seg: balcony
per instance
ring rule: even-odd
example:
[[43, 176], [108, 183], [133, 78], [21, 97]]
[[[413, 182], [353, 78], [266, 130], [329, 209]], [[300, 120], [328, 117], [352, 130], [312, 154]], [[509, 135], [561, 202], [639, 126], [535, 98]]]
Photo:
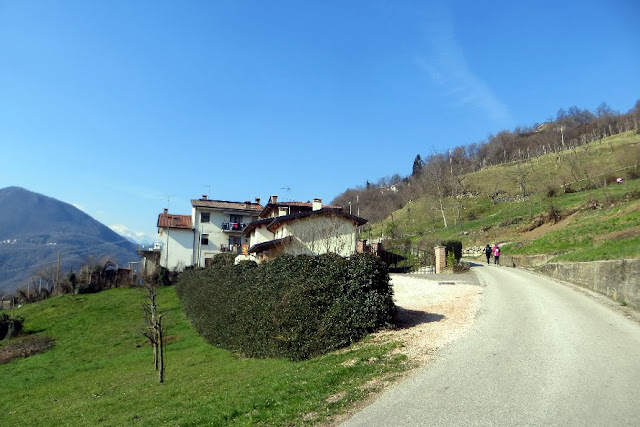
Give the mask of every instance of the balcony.
[[137, 250], [139, 252], [148, 252], [161, 251], [163, 243], [161, 242], [155, 242], [150, 244], [148, 243], [143, 243], [138, 245]]
[[219, 250], [223, 253], [227, 253], [242, 254], [242, 246], [237, 244], [234, 244], [230, 245], [221, 245]]
[[247, 224], [243, 223], [231, 222], [226, 222], [222, 224], [222, 230], [226, 232], [241, 232], [246, 228]]

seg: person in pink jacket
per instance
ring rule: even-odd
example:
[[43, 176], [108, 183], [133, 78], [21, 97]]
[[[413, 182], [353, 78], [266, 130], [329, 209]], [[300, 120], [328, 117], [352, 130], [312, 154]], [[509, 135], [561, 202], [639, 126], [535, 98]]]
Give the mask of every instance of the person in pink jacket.
[[493, 248], [494, 262], [494, 264], [499, 265], [500, 249], [498, 245], [496, 243]]

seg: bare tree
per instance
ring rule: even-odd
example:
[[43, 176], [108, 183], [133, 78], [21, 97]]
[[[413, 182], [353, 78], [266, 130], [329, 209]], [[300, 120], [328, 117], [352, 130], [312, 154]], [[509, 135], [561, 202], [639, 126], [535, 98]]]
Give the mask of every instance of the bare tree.
[[523, 199], [527, 194], [527, 187], [533, 172], [531, 168], [529, 168], [522, 164], [522, 162], [518, 162], [515, 167], [511, 172], [511, 176], [518, 185]]
[[448, 227], [444, 203], [445, 199], [450, 195], [450, 184], [451, 184], [449, 168], [449, 163], [447, 159], [444, 155], [432, 155], [427, 162], [422, 175], [424, 180], [424, 188], [428, 194], [434, 196], [437, 200], [444, 224], [444, 228]]
[[159, 372], [159, 381], [161, 384], [164, 380], [164, 351], [162, 339], [163, 332], [162, 319], [162, 315], [158, 315], [158, 308], [156, 300], [157, 296], [157, 289], [155, 284], [150, 281], [143, 281], [143, 288], [146, 293], [145, 297], [147, 302], [142, 304], [142, 309], [145, 321], [145, 325], [141, 330], [142, 335], [149, 339], [153, 350], [153, 359], [154, 369]]

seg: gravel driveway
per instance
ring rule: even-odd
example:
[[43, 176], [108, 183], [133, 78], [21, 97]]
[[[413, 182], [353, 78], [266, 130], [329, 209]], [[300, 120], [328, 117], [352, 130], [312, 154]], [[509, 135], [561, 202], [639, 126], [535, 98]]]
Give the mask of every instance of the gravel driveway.
[[418, 366], [432, 359], [440, 348], [463, 334], [473, 323], [480, 304], [482, 288], [474, 272], [447, 275], [417, 274], [390, 274], [394, 291], [394, 299], [398, 308], [397, 322], [399, 326], [396, 330], [379, 332], [378, 336], [403, 341], [405, 346], [399, 350]]

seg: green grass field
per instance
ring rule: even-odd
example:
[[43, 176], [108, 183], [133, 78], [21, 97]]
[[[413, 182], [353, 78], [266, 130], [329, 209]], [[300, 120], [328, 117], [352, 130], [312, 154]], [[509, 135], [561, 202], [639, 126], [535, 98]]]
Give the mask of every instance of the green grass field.
[[92, 295], [58, 297], [16, 309], [14, 314], [26, 317], [25, 327], [33, 336], [45, 335], [55, 340], [55, 346], [46, 352], [0, 365], [1, 396], [0, 403], [0, 425], [15, 426], [88, 425], [285, 425], [322, 422], [344, 411], [376, 389], [374, 378], [392, 379], [408, 368], [406, 358], [390, 353], [396, 344], [367, 342], [311, 360], [299, 362], [277, 359], [260, 360], [242, 358], [223, 350], [212, 347], [196, 334], [183, 314], [173, 288], [160, 288], [159, 305], [167, 326], [166, 365], [165, 382], [160, 385], [152, 365], [152, 350], [138, 330], [143, 324], [142, 306], [143, 294], [135, 289], [115, 289]]

